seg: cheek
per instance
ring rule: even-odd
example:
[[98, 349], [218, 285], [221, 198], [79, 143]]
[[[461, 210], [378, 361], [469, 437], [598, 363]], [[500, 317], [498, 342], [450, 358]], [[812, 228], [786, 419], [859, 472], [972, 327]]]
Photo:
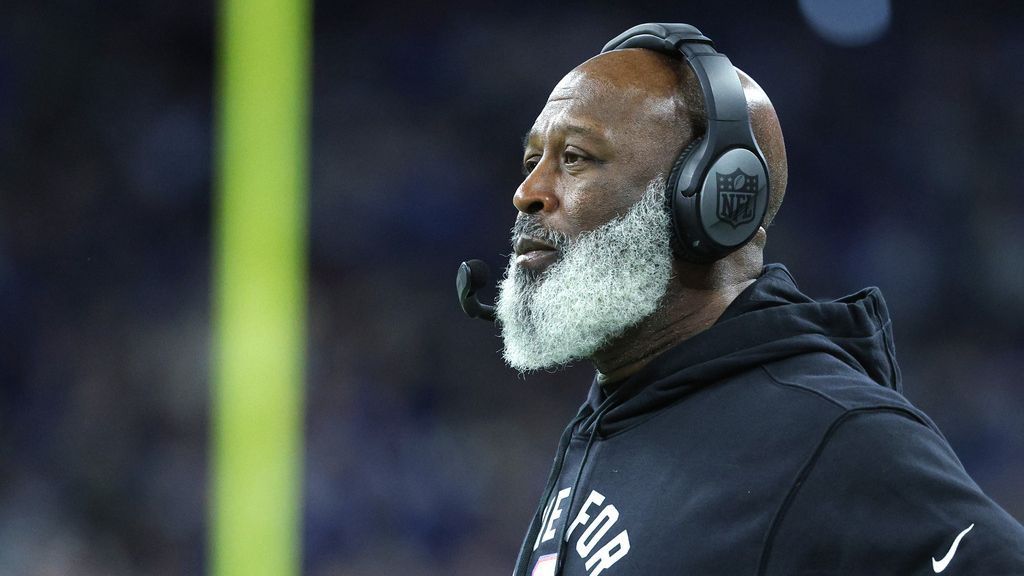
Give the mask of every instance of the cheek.
[[617, 216], [625, 214], [638, 198], [633, 200], [624, 188], [620, 188], [618, 183], [610, 183], [609, 185], [578, 190], [564, 197], [564, 212], [567, 225], [571, 228], [570, 234], [576, 234], [592, 230], [601, 226]]

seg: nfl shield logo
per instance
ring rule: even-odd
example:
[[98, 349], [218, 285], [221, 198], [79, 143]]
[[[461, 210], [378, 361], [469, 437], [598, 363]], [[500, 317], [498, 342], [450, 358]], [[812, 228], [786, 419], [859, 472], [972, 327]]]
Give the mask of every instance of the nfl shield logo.
[[718, 199], [717, 212], [718, 218], [735, 228], [754, 220], [756, 198], [758, 190], [758, 175], [748, 175], [738, 168], [733, 172], [728, 174], [716, 173]]

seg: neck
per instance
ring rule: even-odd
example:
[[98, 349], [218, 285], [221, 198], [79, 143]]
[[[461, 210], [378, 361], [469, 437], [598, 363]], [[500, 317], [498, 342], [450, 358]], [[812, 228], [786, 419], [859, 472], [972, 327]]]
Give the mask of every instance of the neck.
[[707, 270], [702, 274], [703, 280], [699, 282], [687, 282], [687, 274], [680, 265], [676, 270], [658, 310], [643, 321], [629, 329], [591, 358], [598, 371], [598, 381], [609, 392], [619, 383], [637, 372], [662, 353], [712, 326], [738, 295], [755, 280], [750, 275], [716, 274], [716, 282], [707, 283]]

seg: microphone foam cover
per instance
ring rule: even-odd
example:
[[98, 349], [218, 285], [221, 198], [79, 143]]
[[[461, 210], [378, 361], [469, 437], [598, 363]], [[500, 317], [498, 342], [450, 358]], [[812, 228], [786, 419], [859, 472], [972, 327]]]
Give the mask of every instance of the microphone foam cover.
[[470, 272], [470, 283], [473, 290], [481, 288], [487, 284], [489, 277], [489, 268], [487, 264], [481, 260], [477, 259], [473, 259], [466, 262], [465, 264], [468, 265]]

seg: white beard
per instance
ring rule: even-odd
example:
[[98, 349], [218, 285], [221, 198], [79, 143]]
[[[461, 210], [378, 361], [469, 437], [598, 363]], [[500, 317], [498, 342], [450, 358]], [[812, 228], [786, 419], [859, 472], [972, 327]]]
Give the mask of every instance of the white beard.
[[657, 310], [664, 295], [672, 272], [671, 218], [664, 204], [664, 179], [660, 176], [649, 182], [641, 199], [625, 215], [570, 240], [557, 234], [537, 237], [551, 242], [562, 249], [562, 257], [539, 275], [533, 275], [516, 265], [514, 253], [501, 284], [496, 309], [504, 344], [503, 355], [508, 365], [522, 372], [560, 367], [576, 360], [590, 357], [613, 339]]

